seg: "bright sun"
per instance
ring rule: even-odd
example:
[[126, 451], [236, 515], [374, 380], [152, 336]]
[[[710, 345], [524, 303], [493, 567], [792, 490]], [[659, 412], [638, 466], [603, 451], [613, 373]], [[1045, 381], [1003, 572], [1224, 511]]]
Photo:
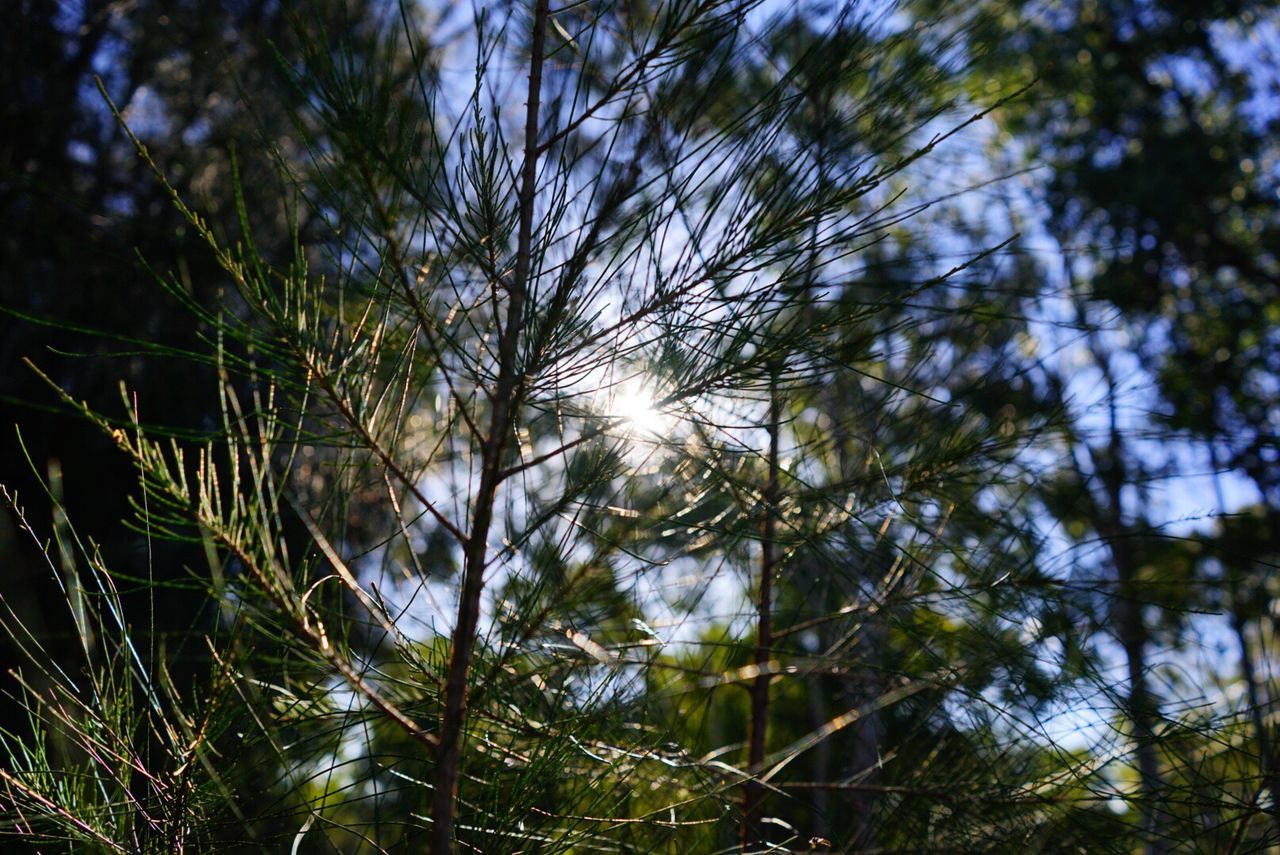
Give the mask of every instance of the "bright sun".
[[615, 389], [610, 408], [611, 414], [626, 421], [625, 427], [629, 433], [645, 435], [649, 438], [658, 438], [665, 437], [671, 429], [671, 418], [658, 409], [652, 392], [636, 379], [629, 379], [619, 384]]

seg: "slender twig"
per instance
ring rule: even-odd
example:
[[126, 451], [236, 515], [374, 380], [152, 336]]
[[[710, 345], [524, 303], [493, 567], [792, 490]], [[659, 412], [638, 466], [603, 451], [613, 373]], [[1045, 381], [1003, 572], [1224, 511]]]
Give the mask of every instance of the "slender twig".
[[86, 835], [102, 845], [119, 852], [125, 852], [129, 850], [107, 837], [83, 820], [47, 798], [37, 791], [3, 769], [0, 769], [0, 777], [9, 785], [40, 805], [43, 809], [63, 818]]

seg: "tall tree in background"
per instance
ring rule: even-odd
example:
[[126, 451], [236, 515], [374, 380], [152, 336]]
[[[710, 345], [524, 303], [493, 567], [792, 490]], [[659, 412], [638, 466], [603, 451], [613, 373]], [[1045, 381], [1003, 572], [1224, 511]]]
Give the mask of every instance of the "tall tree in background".
[[[1031, 196], [1039, 206], [1019, 214], [1039, 232], [1027, 243], [1041, 252], [1046, 301], [1030, 311], [1044, 346], [1036, 368], [1038, 406], [1063, 408], [1072, 415], [1063, 467], [1044, 481], [1046, 508], [1082, 549], [1099, 537], [1104, 571], [1114, 579], [1109, 613], [1129, 684], [1119, 706], [1129, 720], [1143, 798], [1140, 812], [1148, 849], [1161, 852], [1190, 837], [1226, 846], [1263, 846], [1276, 832], [1253, 821], [1274, 781], [1266, 644], [1273, 630], [1261, 618], [1273, 593], [1265, 580], [1276, 554], [1264, 520], [1274, 520], [1276, 286], [1275, 9], [1268, 3], [991, 3], [984, 14], [998, 33], [978, 83], [1035, 74], [1036, 95], [1001, 112], [1004, 151], [1039, 167]], [[1172, 656], [1209, 679], [1216, 667], [1192, 663], [1205, 620], [1186, 616], [1198, 609], [1222, 611], [1239, 647], [1242, 721], [1248, 722], [1242, 786], [1224, 776], [1219, 761], [1239, 748], [1216, 749], [1193, 737], [1187, 754], [1174, 733], [1200, 727], [1188, 705], [1207, 700], [1220, 718], [1206, 726], [1239, 734], [1234, 711], [1209, 686], [1179, 685], [1173, 669], [1156, 667]], [[1224, 514], [1185, 545], [1166, 538], [1184, 515]], [[1082, 552], [1081, 570], [1096, 575], [1099, 556]], [[1228, 517], [1252, 499], [1260, 500], [1256, 514]]]

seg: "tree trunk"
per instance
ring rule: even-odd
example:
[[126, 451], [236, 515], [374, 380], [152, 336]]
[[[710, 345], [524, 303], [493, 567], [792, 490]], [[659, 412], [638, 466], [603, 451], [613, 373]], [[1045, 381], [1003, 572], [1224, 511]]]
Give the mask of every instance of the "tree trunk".
[[1110, 537], [1112, 554], [1119, 580], [1118, 592], [1119, 600], [1114, 612], [1117, 623], [1117, 632], [1126, 660], [1128, 687], [1125, 713], [1130, 720], [1142, 794], [1139, 808], [1142, 813], [1141, 826], [1147, 855], [1162, 855], [1170, 850], [1164, 826], [1166, 817], [1162, 806], [1163, 788], [1155, 739], [1155, 723], [1158, 718], [1148, 689], [1146, 650], [1147, 635], [1140, 596], [1135, 585], [1135, 570], [1125, 534], [1116, 532]]
[[777, 562], [776, 541], [776, 510], [779, 490], [778, 477], [779, 462], [778, 457], [781, 406], [775, 382], [771, 382], [768, 428], [768, 473], [763, 495], [763, 514], [761, 538], [761, 562], [757, 601], [757, 636], [754, 661], [758, 671], [751, 689], [748, 759], [748, 771], [753, 777], [744, 783], [741, 834], [741, 844], [744, 852], [756, 850], [764, 843], [760, 814], [766, 788], [753, 778], [762, 771], [765, 755], [769, 705], [770, 663], [772, 656], [772, 585]]
[[540, 96], [549, 0], [536, 0], [530, 66], [523, 163], [519, 193], [519, 225], [515, 265], [510, 286], [507, 316], [500, 342], [498, 375], [488, 436], [484, 444], [480, 483], [475, 499], [471, 529], [464, 551], [463, 583], [453, 635], [434, 775], [431, 848], [433, 855], [447, 855], [453, 851], [456, 804], [468, 681], [478, 626], [488, 554], [488, 538], [502, 475], [502, 465], [518, 402], [520, 383], [518, 352], [532, 262], [532, 230], [537, 164]]

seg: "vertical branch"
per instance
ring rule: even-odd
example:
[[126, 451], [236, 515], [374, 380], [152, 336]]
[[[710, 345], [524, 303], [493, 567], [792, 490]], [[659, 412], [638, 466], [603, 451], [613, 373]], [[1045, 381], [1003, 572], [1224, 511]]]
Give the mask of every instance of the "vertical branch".
[[[1171, 849], [1166, 836], [1169, 817], [1162, 804], [1165, 786], [1160, 767], [1156, 727], [1160, 711], [1147, 683], [1149, 634], [1142, 608], [1145, 604], [1138, 574], [1141, 559], [1135, 546], [1136, 530], [1124, 517], [1123, 488], [1136, 482], [1126, 460], [1128, 454], [1119, 419], [1119, 386], [1108, 355], [1100, 342], [1068, 263], [1064, 268], [1070, 284], [1076, 318], [1082, 329], [1088, 329], [1086, 344], [1106, 386], [1107, 444], [1099, 448], [1085, 441], [1081, 444], [1092, 465], [1093, 474], [1099, 485], [1099, 496], [1095, 496], [1072, 448], [1071, 456], [1094, 529], [1107, 544], [1116, 577], [1116, 601], [1112, 616], [1117, 637], [1125, 658], [1128, 693], [1124, 701], [1124, 714], [1130, 721], [1140, 784], [1140, 825], [1147, 855], [1162, 855]], [[1066, 400], [1061, 388], [1057, 389], [1059, 400]], [[1067, 258], [1064, 240], [1057, 240]]]
[[1118, 419], [1118, 383], [1112, 374], [1110, 360], [1097, 343], [1095, 333], [1089, 336], [1090, 349], [1107, 385], [1108, 427], [1108, 444], [1101, 456], [1090, 450], [1098, 476], [1107, 499], [1108, 513], [1099, 530], [1107, 540], [1117, 574], [1120, 603], [1118, 634], [1125, 654], [1129, 686], [1128, 715], [1133, 725], [1135, 748], [1143, 796], [1142, 823], [1148, 854], [1160, 855], [1170, 850], [1165, 838], [1168, 817], [1163, 807], [1164, 783], [1160, 768], [1155, 727], [1160, 712], [1148, 685], [1147, 646], [1150, 640], [1143, 609], [1145, 603], [1138, 576], [1140, 562], [1134, 548], [1132, 527], [1123, 517], [1123, 486], [1133, 482], [1126, 463], [1126, 450]]
[[518, 197], [519, 217], [516, 260], [508, 293], [508, 310], [499, 345], [499, 363], [488, 435], [482, 442], [481, 478], [474, 500], [471, 529], [464, 547], [463, 582], [452, 640], [434, 776], [431, 852], [437, 855], [453, 852], [456, 798], [469, 672], [476, 639], [488, 552], [488, 537], [502, 474], [502, 465], [519, 393], [518, 345], [522, 331], [532, 260], [532, 234], [537, 170], [540, 94], [550, 0], [536, 0], [531, 50], [523, 161]]
[[[1240, 613], [1240, 606], [1233, 596], [1231, 620], [1232, 629], [1240, 649], [1241, 661], [1241, 674], [1245, 684], [1254, 734], [1259, 754], [1258, 760], [1263, 786], [1274, 795], [1280, 785], [1280, 776], [1275, 767], [1275, 759], [1271, 746], [1270, 734], [1262, 711], [1263, 699], [1260, 682], [1252, 660], [1252, 650], [1248, 640], [1245, 617]], [[1272, 823], [1280, 834], [1280, 812], [1270, 809]], [[1247, 816], [1240, 821], [1247, 824]]]
[[1168, 851], [1168, 843], [1161, 837], [1166, 819], [1161, 803], [1164, 787], [1160, 771], [1155, 730], [1156, 710], [1147, 682], [1147, 633], [1142, 611], [1143, 604], [1136, 582], [1136, 568], [1124, 533], [1111, 531], [1103, 535], [1114, 539], [1111, 550], [1118, 575], [1120, 604], [1115, 614], [1118, 619], [1118, 633], [1125, 656], [1129, 689], [1126, 707], [1133, 728], [1134, 748], [1137, 760], [1143, 800], [1140, 806], [1147, 853], [1157, 855]]
[[[1280, 791], [1280, 779], [1271, 745], [1271, 737], [1263, 713], [1263, 693], [1254, 665], [1247, 632], [1247, 616], [1244, 603], [1245, 594], [1240, 590], [1240, 581], [1235, 572], [1228, 569], [1230, 600], [1230, 623], [1240, 649], [1241, 663], [1241, 675], [1245, 685], [1258, 753], [1259, 770], [1263, 786], [1275, 797]], [[1227, 515], [1227, 505], [1221, 481], [1221, 474], [1224, 468], [1215, 441], [1211, 440], [1208, 444], [1213, 475], [1213, 482], [1218, 513], [1221, 517]], [[1280, 812], [1271, 809], [1270, 814], [1276, 830], [1280, 835]], [[1240, 819], [1240, 832], [1248, 823], [1248, 814]]]
[[770, 662], [773, 644], [772, 586], [777, 563], [776, 542], [776, 512], [779, 493], [779, 443], [781, 404], [777, 383], [777, 364], [771, 366], [770, 397], [768, 424], [768, 474], [763, 496], [763, 516], [761, 536], [761, 562], [757, 601], [757, 635], [754, 662], [758, 671], [751, 689], [749, 729], [748, 770], [752, 777], [744, 783], [741, 841], [743, 851], [754, 851], [764, 842], [759, 816], [766, 790], [754, 776], [761, 771], [765, 757], [771, 672]]

